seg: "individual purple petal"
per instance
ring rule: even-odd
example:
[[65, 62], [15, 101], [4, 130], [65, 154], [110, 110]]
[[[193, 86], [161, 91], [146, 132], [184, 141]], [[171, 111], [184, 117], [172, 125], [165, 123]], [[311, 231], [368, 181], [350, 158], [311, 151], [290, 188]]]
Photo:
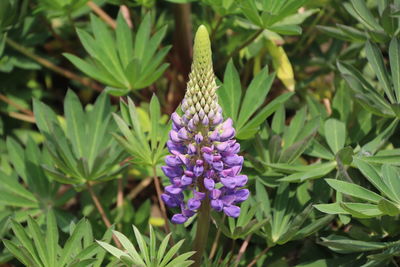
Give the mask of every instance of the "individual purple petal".
[[194, 189], [193, 195], [194, 193], [194, 198], [201, 201], [202, 200], [205, 198], [206, 194], [203, 192], [195, 191]]
[[176, 207], [180, 205], [179, 201], [175, 198], [167, 194], [163, 193], [161, 196], [161, 197], [163, 201], [167, 206], [172, 208], [175, 207]]
[[225, 204], [223, 205], [228, 206], [232, 204], [233, 204], [236, 198], [237, 197], [233, 194], [231, 195], [225, 195], [220, 198], [220, 200]]
[[174, 156], [170, 155], [168, 155], [167, 157], [166, 155], [165, 162], [168, 166], [173, 167], [180, 166], [182, 163], [180, 159]]
[[207, 126], [209, 124], [209, 120], [207, 116], [205, 116], [202, 120], [202, 124], [205, 126]]
[[183, 127], [184, 128], [181, 128], [178, 132], [178, 137], [183, 140], [188, 140], [190, 136], [189, 135], [188, 131]]
[[227, 149], [231, 147], [230, 146], [229, 142], [222, 142], [218, 144], [217, 143], [216, 147], [219, 152], [223, 152], [227, 150]]
[[239, 174], [242, 168], [242, 166], [235, 166], [231, 168], [232, 174], [232, 176], [235, 176]]
[[190, 160], [186, 155], [182, 154], [179, 153], [177, 156], [181, 162], [182, 163], [187, 166], [190, 162]]
[[243, 163], [243, 157], [241, 156], [235, 155], [231, 155], [233, 156], [229, 156], [224, 158], [224, 162], [229, 166], [242, 165]]
[[180, 116], [175, 112], [171, 114], [171, 119], [175, 125], [175, 126], [179, 127], [179, 128], [183, 126], [182, 120]]
[[216, 125], [220, 124], [222, 122], [223, 118], [221, 113], [219, 112], [215, 114], [213, 120], [213, 124]]
[[250, 193], [248, 189], [240, 189], [235, 192], [235, 198], [236, 196], [235, 203], [239, 203], [245, 201], [248, 197]]
[[171, 222], [175, 224], [182, 224], [186, 222], [188, 218], [181, 214], [176, 214], [171, 218]]
[[183, 170], [179, 167], [161, 166], [163, 167], [161, 167], [164, 173], [167, 177], [172, 178], [177, 176], [181, 176], [183, 174]]
[[223, 169], [223, 165], [222, 161], [216, 161], [218, 162], [213, 162], [212, 165], [213, 168], [218, 171], [222, 171]]
[[193, 216], [195, 213], [194, 211], [188, 209], [182, 208], [182, 205], [181, 208], [182, 214], [188, 218]]
[[222, 193], [221, 190], [217, 189], [214, 189], [212, 190], [210, 195], [211, 199], [219, 199]]
[[183, 175], [181, 179], [181, 183], [184, 187], [185, 186], [192, 184], [193, 180], [194, 179], [188, 176], [184, 175]]
[[212, 131], [209, 135], [209, 139], [212, 141], [219, 141], [220, 138], [219, 137], [218, 131], [216, 130], [214, 131]]
[[182, 192], [182, 188], [177, 187], [170, 185], [165, 187], [165, 191], [170, 194], [175, 195], [180, 194]]
[[186, 170], [185, 169], [184, 174], [189, 177], [194, 177], [194, 173], [192, 171]]
[[188, 153], [192, 155], [195, 154], [196, 154], [196, 149], [195, 145], [191, 144], [189, 144], [188, 147]]
[[193, 168], [195, 176], [198, 177], [203, 174], [204, 168], [202, 165], [198, 166], [197, 165], [193, 167], [195, 168]]
[[239, 175], [234, 177], [236, 184], [237, 187], [241, 187], [245, 186], [248, 180], [248, 177], [245, 175]]
[[213, 161], [220, 161], [222, 158], [223, 157], [219, 154], [215, 154], [214, 156], [213, 154]]
[[170, 140], [167, 141], [167, 146], [170, 153], [172, 153], [174, 151], [179, 151], [180, 153], [184, 153], [185, 149], [185, 148], [182, 144], [176, 143]]
[[204, 153], [211, 154], [213, 152], [213, 148], [211, 147], [205, 147], [207, 146], [203, 147], [202, 146], [201, 151]]
[[230, 217], [237, 218], [240, 214], [240, 207], [232, 205], [231, 206], [227, 206], [223, 208], [224, 213], [228, 216]]
[[181, 187], [182, 183], [181, 185], [181, 178], [179, 177], [175, 177], [171, 179], [170, 178], [172, 185], [173, 183], [173, 186], [177, 187]]
[[221, 200], [217, 199], [213, 199], [213, 201], [212, 199], [210, 203], [211, 205], [211, 206], [214, 210], [219, 212], [222, 211], [223, 207], [223, 204]]
[[226, 141], [230, 139], [235, 135], [235, 131], [233, 127], [229, 127], [231, 128], [227, 128], [222, 131], [223, 132], [219, 134], [219, 141]]
[[197, 144], [199, 144], [203, 141], [203, 137], [201, 133], [199, 133], [195, 135], [195, 140]]
[[178, 143], [182, 141], [179, 137], [178, 134], [178, 132], [173, 130], [172, 129], [169, 133], [170, 139], [171, 140], [174, 142], [177, 142]]
[[203, 153], [203, 158], [207, 163], [211, 164], [213, 161], [213, 155], [208, 153]]
[[196, 125], [198, 124], [194, 122], [194, 119], [190, 119], [192, 120], [189, 120], [188, 127], [190, 131], [195, 131], [196, 129]]
[[201, 203], [201, 201], [197, 199], [196, 199], [193, 198], [189, 199], [187, 204], [189, 209], [193, 211], [199, 210], [197, 209], [200, 207]]
[[233, 177], [227, 176], [229, 177], [223, 178], [221, 176], [220, 180], [223, 185], [230, 189], [232, 189], [236, 187], [236, 181]]
[[215, 185], [215, 183], [213, 179], [209, 178], [204, 178], [204, 185], [207, 190], [209, 190], [209, 191], [214, 189]]
[[233, 120], [230, 118], [228, 118], [222, 123], [221, 128], [224, 129], [231, 128], [233, 125]]

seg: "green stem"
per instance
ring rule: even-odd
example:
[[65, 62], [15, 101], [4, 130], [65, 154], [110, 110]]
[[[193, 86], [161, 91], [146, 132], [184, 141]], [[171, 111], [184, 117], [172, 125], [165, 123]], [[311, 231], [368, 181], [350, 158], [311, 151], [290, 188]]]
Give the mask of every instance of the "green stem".
[[197, 216], [198, 220], [197, 225], [196, 236], [194, 242], [194, 251], [196, 251], [196, 253], [192, 256], [192, 260], [196, 261], [195, 262], [192, 267], [199, 267], [201, 266], [201, 262], [207, 242], [208, 235], [210, 222], [210, 203], [207, 195], [206, 198], [203, 200]]

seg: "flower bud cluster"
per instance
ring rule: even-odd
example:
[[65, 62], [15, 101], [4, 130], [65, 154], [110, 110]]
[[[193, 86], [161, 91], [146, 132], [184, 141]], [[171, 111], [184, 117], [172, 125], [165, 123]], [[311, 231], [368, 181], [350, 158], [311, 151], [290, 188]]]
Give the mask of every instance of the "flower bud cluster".
[[[171, 115], [172, 125], [167, 146], [170, 153], [165, 160], [166, 166], [161, 167], [165, 174], [170, 179], [171, 185], [166, 186], [162, 198], [168, 207], [180, 207], [181, 213], [172, 216], [172, 222], [179, 224], [186, 222], [189, 217], [193, 216], [200, 207], [203, 201], [209, 201], [212, 208], [216, 211], [222, 211], [230, 217], [239, 217], [240, 209], [237, 205], [248, 198], [249, 190], [243, 188], [246, 184], [248, 179], [246, 175], [240, 175], [243, 163], [243, 157], [238, 155], [241, 146], [234, 139], [235, 132], [232, 120], [229, 118], [223, 122], [222, 111], [218, 103], [218, 98], [216, 92], [217, 87], [215, 81], [212, 65], [210, 43], [207, 31], [204, 26], [200, 26], [196, 34], [194, 48], [194, 58], [187, 90], [181, 106], [183, 113], [182, 117], [175, 113]], [[184, 190], [191, 192], [191, 197], [185, 201]]]

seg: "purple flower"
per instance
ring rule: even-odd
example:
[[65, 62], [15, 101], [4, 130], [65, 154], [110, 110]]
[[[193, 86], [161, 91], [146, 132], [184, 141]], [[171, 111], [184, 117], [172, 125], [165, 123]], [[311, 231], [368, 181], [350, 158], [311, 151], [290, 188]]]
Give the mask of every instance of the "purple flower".
[[[240, 208], [236, 205], [248, 199], [249, 194], [249, 190], [243, 188], [246, 184], [248, 180], [247, 176], [240, 173], [243, 163], [243, 157], [236, 154], [240, 151], [240, 146], [233, 138], [234, 130], [230, 119], [221, 124], [207, 126], [208, 131], [205, 131], [205, 127], [200, 120], [191, 126], [188, 125], [190, 121], [195, 122], [197, 118], [182, 118], [176, 113], [171, 114], [172, 123], [182, 127], [177, 131], [171, 129], [170, 138], [168, 145], [171, 155], [166, 156], [165, 161], [167, 165], [161, 168], [171, 181], [171, 185], [165, 187], [165, 192], [161, 197], [168, 207], [180, 207], [181, 213], [174, 215], [171, 220], [174, 223], [180, 224], [185, 222], [198, 211], [203, 201], [210, 201], [210, 205], [212, 209], [218, 212], [223, 212], [228, 216], [235, 218], [240, 215]], [[188, 191], [191, 196], [186, 201], [183, 195], [184, 191]], [[190, 129], [197, 126], [196, 130]]]
[[212, 63], [210, 45], [201, 40], [201, 46], [196, 46], [197, 34], [196, 35], [193, 55], [194, 59], [185, 96], [182, 102], [182, 117], [175, 112], [171, 115], [172, 127], [167, 144], [170, 154], [165, 159], [166, 166], [161, 167], [166, 176], [170, 178], [171, 185], [166, 186], [162, 199], [168, 207], [180, 207], [180, 213], [173, 216], [171, 222], [181, 224], [185, 222], [198, 211], [204, 201], [209, 201], [212, 209], [219, 212], [223, 212], [228, 216], [236, 218], [240, 213], [240, 208], [236, 205], [247, 199], [250, 191], [244, 188], [248, 180], [248, 176], [240, 174], [244, 159], [238, 155], [241, 146], [234, 140], [235, 132], [232, 119], [228, 118], [223, 122], [222, 109], [218, 104], [217, 87], [214, 77]]

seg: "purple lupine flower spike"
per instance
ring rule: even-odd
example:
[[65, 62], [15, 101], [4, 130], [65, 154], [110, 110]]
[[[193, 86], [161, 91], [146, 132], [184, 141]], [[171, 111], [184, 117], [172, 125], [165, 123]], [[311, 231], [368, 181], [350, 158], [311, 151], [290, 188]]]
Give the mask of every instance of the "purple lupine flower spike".
[[[193, 62], [186, 93], [181, 106], [183, 114], [181, 118], [176, 112], [171, 115], [172, 127], [167, 145], [170, 154], [165, 158], [166, 166], [161, 167], [166, 176], [170, 178], [171, 185], [166, 186], [162, 198], [166, 205], [173, 208], [180, 207], [181, 213], [173, 215], [171, 222], [181, 224], [187, 221], [189, 217], [193, 216], [200, 207], [203, 201], [209, 201], [212, 209], [219, 212], [223, 212], [229, 217], [239, 217], [241, 208], [236, 205], [248, 199], [249, 190], [243, 188], [246, 184], [248, 179], [246, 175], [240, 175], [244, 158], [238, 155], [241, 146], [234, 140], [235, 131], [232, 119], [228, 118], [223, 122], [222, 110], [218, 103], [217, 89], [212, 65], [210, 41], [207, 30], [204, 26], [200, 26], [195, 36]], [[183, 192], [188, 192], [186, 199]]]

